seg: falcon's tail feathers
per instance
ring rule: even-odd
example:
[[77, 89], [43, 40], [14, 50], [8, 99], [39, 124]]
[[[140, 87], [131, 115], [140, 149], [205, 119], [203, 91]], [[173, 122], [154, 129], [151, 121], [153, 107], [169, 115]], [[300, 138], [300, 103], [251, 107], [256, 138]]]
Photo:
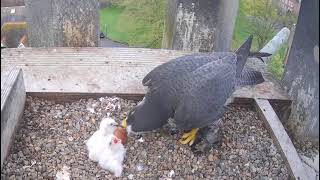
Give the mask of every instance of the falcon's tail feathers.
[[273, 55], [269, 53], [259, 52], [250, 52], [249, 57], [254, 57], [259, 59], [263, 62], [265, 61], [261, 58], [263, 57], [267, 57]]
[[240, 76], [244, 66], [246, 63], [248, 57], [249, 57], [251, 53], [250, 51], [253, 37], [251, 34], [248, 39], [243, 43], [239, 49], [235, 52], [237, 56], [237, 60], [236, 65], [237, 65], [236, 70], [236, 76], [238, 77]]
[[251, 68], [245, 67], [242, 72], [240, 76], [237, 78], [236, 82], [236, 86], [240, 87], [250, 85], [254, 85], [262, 83], [265, 81], [261, 72], [255, 70]]
[[249, 56], [250, 57], [255, 57], [259, 59], [263, 62], [264, 62], [262, 58], [263, 57], [267, 57], [272, 55], [272, 54], [261, 52], [252, 52], [250, 51], [252, 43], [253, 36], [251, 34], [249, 37], [241, 46], [235, 53], [237, 54], [237, 63], [236, 74], [238, 78], [240, 76], [246, 62]]

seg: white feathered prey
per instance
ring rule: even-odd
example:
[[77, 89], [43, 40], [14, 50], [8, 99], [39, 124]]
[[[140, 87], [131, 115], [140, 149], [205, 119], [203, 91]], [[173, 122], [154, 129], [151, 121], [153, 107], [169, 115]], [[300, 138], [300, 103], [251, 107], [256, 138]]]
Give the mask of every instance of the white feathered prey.
[[103, 154], [100, 158], [99, 161], [99, 165], [104, 169], [106, 169], [112, 172], [113, 172], [116, 177], [120, 177], [122, 173], [123, 168], [122, 164], [124, 159], [125, 153], [126, 151], [121, 141], [116, 141], [112, 140], [109, 148], [104, 149]]
[[90, 137], [86, 143], [89, 159], [93, 161], [98, 163], [103, 169], [108, 170], [115, 174], [117, 177], [121, 176], [123, 168], [122, 164], [124, 159], [125, 153], [126, 152], [125, 148], [119, 139], [113, 135], [115, 129], [117, 124], [113, 119], [108, 117], [101, 120], [99, 129]]

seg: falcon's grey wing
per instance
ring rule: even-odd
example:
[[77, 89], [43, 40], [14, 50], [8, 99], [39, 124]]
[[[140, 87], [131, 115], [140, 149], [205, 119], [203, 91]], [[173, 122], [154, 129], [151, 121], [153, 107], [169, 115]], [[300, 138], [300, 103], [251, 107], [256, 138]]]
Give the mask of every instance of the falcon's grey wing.
[[213, 121], [218, 119], [222, 116], [225, 111], [224, 105], [226, 101], [230, 96], [234, 90], [236, 70], [235, 61], [230, 62], [222, 61], [214, 61], [203, 66], [196, 70], [193, 74], [189, 81], [187, 86], [189, 90], [184, 94], [175, 112], [174, 119], [176, 124], [178, 128], [186, 129], [199, 128], [206, 126]]
[[256, 71], [252, 68], [248, 67], [244, 67], [242, 71], [240, 76], [236, 78], [236, 86], [242, 87], [243, 86], [250, 85], [254, 85], [262, 83], [265, 81], [261, 72], [257, 71]]
[[200, 67], [202, 63], [206, 63], [203, 61], [197, 61], [199, 62], [194, 61], [193, 60], [203, 56], [203, 54], [198, 53], [200, 54], [195, 54], [183, 56], [169, 61], [158, 66], [151, 71], [146, 75], [142, 81], [143, 85], [148, 86], [149, 86], [151, 81], [156, 81], [162, 79], [167, 79], [164, 77], [168, 77], [172, 75], [170, 74], [178, 74], [186, 72], [191, 68], [195, 67], [199, 63]]
[[143, 85], [146, 86], [151, 86], [151, 82], [155, 83], [165, 81], [169, 81], [174, 78], [178, 78], [181, 74], [185, 74], [193, 71], [205, 64], [209, 62], [217, 60], [227, 56], [234, 53], [226, 52], [218, 52], [216, 53], [209, 54], [203, 53], [198, 53], [190, 55], [182, 56], [167, 62], [158, 66], [151, 71], [146, 75], [142, 81]]
[[211, 62], [223, 59], [226, 61], [228, 61], [227, 57], [232, 57], [236, 54], [227, 52], [225, 53], [203, 54], [196, 54], [180, 57], [178, 58], [163, 64], [157, 67], [153, 70], [145, 77], [143, 81], [148, 87], [148, 91], [145, 97], [149, 99], [156, 99], [157, 103], [166, 106], [165, 109], [170, 110], [173, 114], [173, 111], [176, 107], [182, 93], [188, 89], [183, 87], [186, 83], [183, 82], [189, 81], [188, 74], [192, 73], [198, 68], [210, 62]]

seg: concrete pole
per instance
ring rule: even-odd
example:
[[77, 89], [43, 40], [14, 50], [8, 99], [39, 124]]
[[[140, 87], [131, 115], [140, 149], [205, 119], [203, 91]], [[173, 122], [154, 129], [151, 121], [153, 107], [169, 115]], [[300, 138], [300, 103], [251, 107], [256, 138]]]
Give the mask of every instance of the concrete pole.
[[[283, 44], [287, 42], [290, 34], [290, 30], [286, 27], [284, 27], [260, 50], [260, 52], [271, 53], [269, 54], [274, 54], [280, 49]], [[268, 58], [263, 58], [266, 63], [267, 63], [273, 58], [271, 57], [266, 57]]]
[[289, 54], [291, 48], [294, 35], [295, 31], [295, 24], [294, 24], [291, 29], [288, 41], [288, 47], [285, 58], [284, 63], [284, 65], [286, 65], [288, 60]]
[[301, 7], [299, 16], [295, 31], [295, 32], [287, 64], [285, 68], [285, 73], [282, 82], [286, 90], [293, 100], [291, 114], [288, 123], [297, 139], [303, 140], [310, 140], [316, 143], [319, 143], [319, 0], [308, 0], [301, 2]]
[[165, 27], [162, 46], [166, 49], [170, 49], [192, 51], [201, 52], [224, 51], [229, 51], [231, 47], [233, 31], [238, 7], [238, 0], [168, 0], [167, 15], [165, 23]]
[[29, 46], [34, 47], [89, 47], [97, 47], [99, 44], [99, 4], [98, 0], [29, 0], [25, 0], [28, 26], [27, 30], [28, 34]]

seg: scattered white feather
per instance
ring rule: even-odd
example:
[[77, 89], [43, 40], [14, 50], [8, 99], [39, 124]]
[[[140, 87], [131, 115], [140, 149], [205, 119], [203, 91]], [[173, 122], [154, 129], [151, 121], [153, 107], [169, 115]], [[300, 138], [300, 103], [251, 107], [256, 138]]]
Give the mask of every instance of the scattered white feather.
[[31, 167], [36, 164], [36, 161], [35, 160], [31, 160], [31, 165], [29, 166], [24, 166], [21, 168], [25, 169]]
[[89, 139], [86, 143], [87, 148], [89, 153], [89, 159], [98, 163], [103, 169], [111, 171], [117, 177], [121, 176], [123, 168], [123, 162], [126, 151], [124, 146], [122, 145], [121, 141], [114, 141], [116, 137], [113, 135], [115, 128], [116, 122], [111, 118], [107, 117], [102, 120], [100, 124], [99, 130], [94, 133]]
[[112, 110], [115, 111], [116, 109], [116, 105], [112, 104]]
[[139, 163], [136, 167], [137, 171], [142, 171], [144, 168], [142, 163]]
[[56, 176], [56, 180], [70, 180], [70, 176], [69, 169], [71, 169], [67, 166], [63, 166], [62, 170], [57, 172]]
[[144, 143], [144, 139], [142, 137], [137, 140], [142, 143], [143, 141]]
[[170, 176], [170, 178], [174, 176], [175, 174], [174, 170], [171, 170], [168, 175], [169, 178]]
[[111, 99], [110, 97], [111, 102], [115, 102], [119, 100], [119, 98], [117, 97], [112, 97]]
[[92, 113], [96, 113], [95, 112], [94, 108], [90, 107], [87, 107], [87, 110]]
[[128, 179], [131, 180], [132, 180], [134, 176], [135, 175], [131, 174], [129, 176], [128, 174]]
[[107, 106], [106, 106], [105, 110], [110, 110], [110, 108], [113, 112], [115, 110], [117, 106], [116, 105], [111, 103], [112, 102], [108, 102]]
[[73, 137], [69, 137], [68, 139], [70, 142], [73, 141]]

